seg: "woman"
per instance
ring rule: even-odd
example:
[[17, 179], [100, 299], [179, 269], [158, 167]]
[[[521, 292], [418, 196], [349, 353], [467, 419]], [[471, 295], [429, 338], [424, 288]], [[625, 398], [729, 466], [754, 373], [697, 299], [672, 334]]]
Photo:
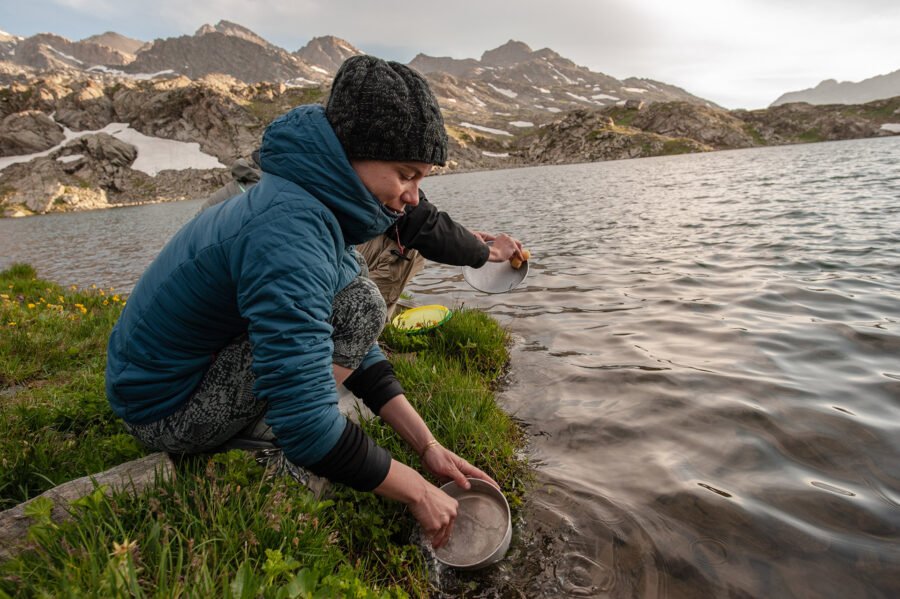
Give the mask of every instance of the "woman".
[[[432, 167], [446, 162], [447, 140], [438, 104], [423, 78], [404, 65], [366, 56], [348, 58], [336, 75], [327, 106], [300, 106], [272, 122], [265, 132], [260, 150], [261, 180], [249, 191], [200, 213], [171, 239], [140, 279], [111, 335], [108, 348], [107, 396], [130, 432], [150, 448], [179, 453], [194, 453], [212, 450], [254, 424], [263, 414], [288, 460], [327, 478], [405, 502], [437, 548], [446, 543], [456, 516], [457, 502], [408, 467], [395, 460], [338, 411], [336, 385], [345, 383], [413, 446], [430, 472], [466, 486], [466, 475], [494, 482], [484, 473], [439, 444], [410, 404], [375, 342], [385, 320], [385, 305], [373, 283], [362, 277], [351, 247], [383, 233], [408, 206], [419, 202], [418, 184]], [[332, 303], [340, 292], [343, 309], [332, 312]]]

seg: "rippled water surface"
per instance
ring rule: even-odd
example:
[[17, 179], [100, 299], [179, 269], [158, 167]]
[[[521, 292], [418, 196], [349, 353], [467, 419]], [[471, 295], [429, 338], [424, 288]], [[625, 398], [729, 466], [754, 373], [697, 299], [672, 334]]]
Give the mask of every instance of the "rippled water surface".
[[[473, 228], [509, 232], [521, 238], [534, 255], [527, 281], [512, 293], [490, 296], [468, 288], [458, 269], [432, 264], [410, 286], [416, 302], [481, 307], [510, 327], [516, 338], [510, 384], [500, 399], [533, 433], [532, 453], [540, 463], [538, 482], [519, 523], [508, 559], [487, 573], [492, 594], [534, 597], [900, 597], [900, 139], [893, 138], [436, 177], [425, 184], [431, 200]], [[32, 262], [43, 276], [65, 283], [113, 285], [127, 290], [169, 236], [199, 208], [196, 201], [99, 212], [0, 221], [0, 267], [14, 260]]]

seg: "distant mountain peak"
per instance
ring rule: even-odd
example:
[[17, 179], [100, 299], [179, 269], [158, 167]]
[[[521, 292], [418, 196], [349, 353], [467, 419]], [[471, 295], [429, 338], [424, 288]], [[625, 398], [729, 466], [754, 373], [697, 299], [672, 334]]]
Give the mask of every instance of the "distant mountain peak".
[[294, 53], [296, 57], [315, 68], [323, 69], [333, 75], [344, 61], [351, 56], [363, 54], [363, 52], [345, 40], [331, 35], [312, 38], [305, 46]]
[[146, 43], [142, 41], [131, 38], [112, 31], [106, 31], [104, 33], [88, 37], [81, 40], [82, 43], [92, 43], [111, 48], [128, 55], [135, 55]]
[[531, 58], [533, 53], [532, 49], [522, 41], [510, 40], [508, 42], [492, 50], [485, 51], [482, 55], [481, 61], [484, 65], [491, 66], [508, 66], [522, 62]]
[[267, 48], [271, 46], [269, 42], [251, 30], [238, 24], [225, 20], [221, 20], [214, 25], [204, 24], [193, 34], [197, 37], [212, 33], [218, 33], [243, 39], [257, 44]]
[[806, 102], [810, 104], [860, 104], [872, 101], [894, 97], [900, 95], [900, 70], [886, 74], [876, 76], [857, 82], [843, 81], [839, 82], [835, 79], [825, 79], [813, 88], [785, 93], [773, 102], [770, 106], [776, 106], [787, 103], [798, 102]]

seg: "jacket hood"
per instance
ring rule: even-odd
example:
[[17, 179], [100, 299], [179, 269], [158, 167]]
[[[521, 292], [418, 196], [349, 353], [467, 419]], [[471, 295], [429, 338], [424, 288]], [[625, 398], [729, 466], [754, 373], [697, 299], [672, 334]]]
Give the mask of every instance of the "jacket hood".
[[339, 141], [325, 116], [324, 107], [317, 105], [303, 105], [292, 110], [273, 121], [266, 129], [259, 152], [259, 163], [261, 170], [295, 183], [329, 208], [338, 220], [346, 243], [352, 245], [363, 243], [385, 232], [396, 219], [364, 185], [353, 169]]

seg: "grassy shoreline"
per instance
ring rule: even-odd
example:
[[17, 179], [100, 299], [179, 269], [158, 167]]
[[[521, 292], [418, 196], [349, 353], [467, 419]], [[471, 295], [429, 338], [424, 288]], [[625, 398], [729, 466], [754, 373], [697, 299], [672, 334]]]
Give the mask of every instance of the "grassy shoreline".
[[[336, 485], [319, 499], [289, 478], [269, 476], [248, 453], [236, 451], [181, 460], [174, 481], [161, 481], [139, 495], [94, 493], [72, 504], [73, 519], [59, 524], [49, 519], [49, 507], [39, 500], [30, 507], [32, 549], [0, 565], [0, 596], [324, 597], [339, 596], [378, 597], [428, 596], [433, 591], [422, 550], [414, 543], [416, 524], [402, 505]], [[7, 509], [61, 483], [112, 467], [145, 454], [113, 415], [104, 397], [105, 342], [125, 300], [112, 290], [64, 288], [38, 278], [31, 266], [16, 265], [0, 273], [0, 496], [0, 509]], [[440, 330], [410, 337], [388, 327], [381, 339], [410, 398], [439, 440], [497, 479], [514, 508], [520, 504], [531, 469], [520, 457], [525, 440], [521, 430], [497, 405], [493, 393], [508, 361], [508, 335], [492, 318], [478, 311], [462, 309]], [[362, 419], [362, 427], [398, 459], [418, 469], [418, 460], [397, 435], [377, 419]]]

